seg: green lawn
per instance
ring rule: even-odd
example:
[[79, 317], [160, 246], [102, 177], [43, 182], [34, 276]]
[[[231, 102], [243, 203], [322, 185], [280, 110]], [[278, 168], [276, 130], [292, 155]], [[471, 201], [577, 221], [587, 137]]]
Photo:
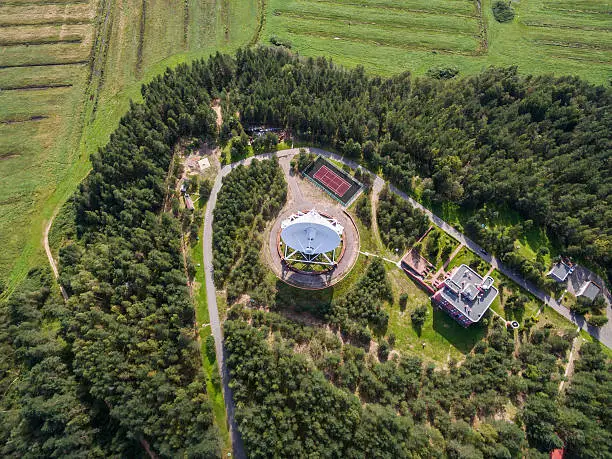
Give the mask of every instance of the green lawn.
[[[422, 247], [421, 254], [434, 265], [436, 270], [440, 269], [451, 254], [458, 247], [459, 242], [437, 227], [433, 228], [421, 243]], [[433, 244], [434, 237], [438, 238], [437, 243], [431, 247], [431, 251], [428, 250], [429, 244]]]
[[[494, 285], [499, 291], [498, 296], [492, 304], [491, 308], [507, 320], [516, 320], [520, 323], [523, 323], [525, 319], [534, 316], [542, 306], [542, 302], [513, 282], [506, 276], [495, 269], [490, 275], [495, 281]], [[507, 314], [503, 307], [508, 299], [513, 293], [526, 295], [530, 300], [524, 306], [524, 311], [520, 312], [515, 312]]]
[[379, 253], [380, 249], [376, 241], [374, 233], [371, 227], [366, 226], [357, 215], [354, 209], [359, 201], [370, 199], [370, 196], [363, 193], [358, 199], [354, 201], [350, 208], [347, 210], [353, 218], [359, 232], [360, 242], [360, 250], [365, 252], [374, 253]]
[[266, 280], [276, 289], [276, 302], [279, 307], [289, 307], [299, 311], [312, 311], [322, 306], [330, 304], [333, 299], [340, 297], [349, 292], [354, 285], [365, 272], [369, 262], [367, 257], [363, 255], [359, 255], [354, 266], [348, 275], [334, 286], [325, 289], [317, 290], [304, 290], [291, 286], [280, 280], [270, 271]]
[[[545, 266], [550, 266], [553, 260], [559, 253], [558, 249], [554, 246], [546, 233], [545, 229], [541, 227], [532, 227], [521, 233], [514, 243], [515, 249], [522, 255], [530, 259], [535, 259], [538, 249], [542, 247], [547, 247], [549, 253], [543, 257]], [[445, 203], [440, 205], [432, 206], [432, 210], [447, 222], [452, 225], [461, 232], [464, 224], [473, 214], [470, 210], [460, 208], [456, 203]], [[490, 217], [487, 222], [488, 228], [504, 228], [524, 222], [524, 219], [514, 210], [504, 207], [495, 207], [494, 205], [488, 204], [489, 213]]]
[[463, 247], [459, 252], [448, 265], [447, 271], [450, 271], [454, 268], [463, 264], [469, 265], [475, 262], [479, 262], [480, 264], [476, 270], [480, 275], [485, 275], [491, 266], [471, 251], [466, 247]]
[[[394, 299], [393, 304], [386, 305], [390, 318], [386, 336], [392, 333], [396, 336], [395, 349], [403, 354], [417, 354], [425, 358], [444, 364], [449, 356], [459, 359], [473, 348], [476, 342], [484, 336], [485, 330], [479, 327], [464, 329], [444, 313], [433, 309], [428, 294], [415, 285], [396, 265], [386, 262], [387, 274], [392, 286]], [[271, 272], [268, 280], [273, 283], [277, 292], [276, 299], [278, 307], [290, 308], [298, 312], [309, 312], [328, 304], [335, 298], [341, 297], [350, 291], [358, 280], [365, 272], [369, 261], [367, 257], [361, 255], [351, 273], [335, 286], [323, 290], [309, 291], [294, 288], [277, 279]], [[428, 307], [428, 319], [419, 334], [412, 325], [409, 313], [423, 303]], [[409, 294], [405, 310], [400, 309], [399, 300], [401, 293]]]
[[219, 371], [216, 361], [210, 361], [205, 351], [205, 345], [206, 339], [211, 333], [210, 325], [206, 327], [201, 328], [199, 332], [201, 345], [201, 351], [203, 367], [204, 372], [207, 376], [206, 381], [206, 391], [209, 397], [211, 404], [215, 421], [220, 433], [222, 442], [222, 448], [224, 455], [231, 451], [231, 443], [227, 426], [227, 418], [224, 399], [219, 377]]
[[547, 324], [552, 324], [555, 328], [563, 330], [568, 329], [576, 329], [577, 327], [572, 323], [553, 309], [549, 307], [544, 307], [544, 308], [538, 317], [538, 326], [541, 327], [545, 326]]
[[563, 296], [561, 303], [562, 304], [569, 309], [576, 304], [577, 299], [574, 295], [567, 291], [566, 291]]
[[[460, 361], [487, 332], [484, 328], [477, 326], [464, 328], [443, 312], [432, 306], [429, 296], [407, 277], [405, 273], [396, 266], [386, 263], [387, 271], [392, 284], [394, 295], [394, 303], [387, 306], [390, 317], [387, 335], [392, 332], [396, 337], [395, 349], [404, 355], [415, 354], [443, 365], [447, 362], [449, 356]], [[412, 324], [410, 313], [422, 304], [427, 305], [428, 311], [426, 322], [420, 330], [416, 330]], [[402, 293], [408, 294], [408, 299], [406, 307], [403, 311], [399, 304], [399, 298]]]

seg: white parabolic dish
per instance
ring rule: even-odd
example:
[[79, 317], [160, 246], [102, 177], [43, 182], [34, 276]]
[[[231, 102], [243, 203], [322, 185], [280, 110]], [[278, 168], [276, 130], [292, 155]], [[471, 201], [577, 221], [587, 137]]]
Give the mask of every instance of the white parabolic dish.
[[299, 212], [284, 220], [281, 224], [281, 237], [284, 243], [293, 249], [308, 255], [313, 255], [325, 253], [332, 251], [340, 245], [342, 232], [344, 228], [334, 219], [323, 217], [314, 209], [306, 213]]

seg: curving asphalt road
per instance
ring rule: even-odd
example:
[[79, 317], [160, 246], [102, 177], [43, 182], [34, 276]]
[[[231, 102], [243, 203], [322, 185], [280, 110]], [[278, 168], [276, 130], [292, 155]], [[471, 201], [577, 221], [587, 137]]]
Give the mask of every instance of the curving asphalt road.
[[[255, 159], [268, 159], [274, 156], [281, 157], [291, 157], [299, 153], [299, 149], [295, 148], [254, 156], [222, 167], [217, 176], [210, 195], [206, 210], [203, 234], [203, 248], [205, 277], [206, 281], [208, 307], [212, 332], [214, 338], [218, 364], [220, 371], [230, 433], [235, 457], [242, 458], [246, 457], [243, 444], [234, 418], [235, 408], [229, 383], [229, 372], [225, 362], [225, 350], [223, 344], [223, 338], [216, 298], [216, 290], [213, 279], [212, 250], [212, 229], [213, 213], [216, 203], [218, 193], [222, 185], [222, 179], [233, 169], [239, 165], [248, 165]], [[478, 256], [559, 313], [608, 347], [612, 349], [612, 321], [599, 329], [588, 325], [583, 317], [572, 313], [553, 298], [502, 264], [500, 260], [484, 251], [484, 249], [402, 191], [390, 184], [391, 191], [410, 203], [414, 207], [423, 211], [434, 224], [451, 236], [464, 244]], [[331, 152], [317, 148], [308, 148], [309, 151], [343, 163], [353, 168], [360, 167], [357, 163]], [[375, 176], [375, 186], [380, 186], [385, 183], [381, 177]], [[612, 317], [609, 304], [607, 316]]]
[[[215, 343], [215, 347], [221, 379], [230, 436], [232, 444], [234, 457], [241, 459], [246, 458], [243, 443], [235, 419], [235, 405], [233, 400], [232, 391], [229, 385], [229, 371], [226, 364], [226, 353], [223, 343], [223, 338], [216, 297], [216, 290], [213, 279], [212, 232], [213, 213], [216, 203], [218, 193], [222, 185], [222, 179], [240, 164], [249, 165], [255, 157], [251, 157], [222, 167], [216, 178], [210, 194], [206, 209], [203, 232], [203, 268], [205, 272], [205, 280], [210, 324]], [[258, 155], [256, 159], [266, 159], [280, 155], [284, 152], [276, 152]]]

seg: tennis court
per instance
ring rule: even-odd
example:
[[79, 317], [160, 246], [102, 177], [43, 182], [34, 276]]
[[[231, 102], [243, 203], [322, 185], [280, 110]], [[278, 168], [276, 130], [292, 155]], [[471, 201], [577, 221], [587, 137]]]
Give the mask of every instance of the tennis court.
[[332, 197], [341, 203], [342, 205], [347, 206], [357, 197], [362, 188], [362, 184], [348, 173], [340, 169], [319, 155], [303, 172], [304, 176], [317, 186], [322, 189]]
[[337, 195], [342, 197], [351, 186], [347, 181], [343, 179], [331, 170], [326, 166], [322, 166], [314, 175], [313, 177], [321, 182]]

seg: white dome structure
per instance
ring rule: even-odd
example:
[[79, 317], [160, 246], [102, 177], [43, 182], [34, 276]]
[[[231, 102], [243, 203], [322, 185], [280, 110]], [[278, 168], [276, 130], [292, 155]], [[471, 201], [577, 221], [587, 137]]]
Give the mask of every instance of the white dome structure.
[[[281, 238], [285, 245], [285, 260], [327, 265], [335, 265], [335, 249], [340, 246], [344, 229], [335, 219], [323, 216], [314, 209], [306, 213], [298, 212], [292, 215], [281, 223]], [[331, 259], [327, 254], [332, 252]], [[290, 254], [288, 248], [293, 250]]]

